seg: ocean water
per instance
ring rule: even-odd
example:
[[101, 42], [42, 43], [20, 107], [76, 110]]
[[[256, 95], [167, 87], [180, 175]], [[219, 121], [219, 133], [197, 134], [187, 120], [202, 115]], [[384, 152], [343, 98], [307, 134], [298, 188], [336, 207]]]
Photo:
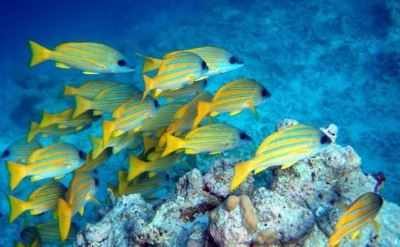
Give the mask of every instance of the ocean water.
[[[157, 57], [171, 51], [204, 46], [216, 46], [226, 49], [242, 59], [245, 65], [239, 69], [209, 78], [207, 90], [214, 92], [225, 83], [239, 77], [250, 77], [262, 82], [273, 96], [259, 109], [260, 117], [258, 121], [248, 112], [241, 113], [232, 120], [225, 120], [236, 126], [247, 130], [257, 144], [274, 130], [277, 123], [286, 118], [317, 126], [325, 126], [334, 122], [339, 128], [338, 144], [352, 146], [362, 158], [362, 168], [365, 173], [384, 172], [386, 179], [385, 186], [381, 193], [387, 200], [400, 203], [400, 94], [400, 3], [394, 0], [346, 1], [342, 0], [320, 1], [291, 0], [281, 1], [246, 0], [160, 1], [48, 1], [16, 0], [2, 3], [0, 9], [0, 73], [1, 77], [0, 90], [0, 150], [5, 150], [14, 140], [27, 134], [31, 120], [39, 121], [43, 110], [55, 112], [73, 106], [73, 100], [62, 97], [64, 84], [77, 85], [89, 80], [105, 78], [133, 84], [143, 89], [143, 82], [140, 72], [142, 60], [136, 53]], [[102, 42], [120, 51], [136, 64], [137, 71], [133, 73], [119, 74], [83, 75], [79, 70], [64, 70], [55, 68], [53, 62], [46, 62], [30, 69], [27, 65], [31, 56], [27, 41], [31, 39], [49, 48], [65, 42], [80, 41]], [[9, 210], [7, 201], [9, 177], [5, 164], [0, 169], [0, 190], [1, 194], [0, 217], [0, 246], [11, 246], [22, 228], [23, 216], [9, 226], [8, 221]], [[100, 182], [96, 197], [104, 201], [106, 184], [116, 181], [116, 172], [122, 167], [127, 167], [126, 161], [127, 155], [123, 153], [110, 159], [104, 169], [100, 167], [96, 176]], [[63, 139], [87, 152], [92, 148], [86, 136], [100, 133], [98, 123], [91, 129]], [[89, 204], [86, 210], [89, 214], [76, 220], [80, 225], [95, 220], [97, 205]], [[23, 199], [32, 189], [32, 183], [26, 180], [12, 194]], [[29, 217], [30, 225], [51, 217], [46, 215], [38, 217]], [[42, 144], [49, 144], [56, 139], [42, 139]], [[252, 147], [247, 153], [252, 153], [256, 147]], [[69, 177], [61, 180], [67, 184]]]

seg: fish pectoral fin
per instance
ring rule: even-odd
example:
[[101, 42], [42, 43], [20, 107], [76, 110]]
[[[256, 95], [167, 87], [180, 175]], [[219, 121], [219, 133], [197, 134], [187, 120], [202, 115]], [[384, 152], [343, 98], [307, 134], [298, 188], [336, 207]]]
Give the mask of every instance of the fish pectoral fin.
[[249, 106], [250, 109], [257, 120], [258, 120], [259, 116], [255, 106], [253, 105]]
[[100, 73], [89, 71], [84, 71], [81, 73], [88, 75], [95, 75]]
[[360, 234], [360, 230], [358, 230], [354, 232], [351, 234], [351, 239], [354, 240], [358, 238]]
[[154, 93], [153, 97], [156, 98], [162, 93], [162, 90], [158, 89], [157, 88], [154, 92]]
[[242, 111], [240, 110], [236, 110], [238, 111], [234, 111], [230, 112], [230, 116], [234, 116], [237, 115]]
[[58, 180], [63, 178], [65, 175], [64, 173], [63, 175], [60, 175], [53, 178], [57, 180]]
[[60, 62], [56, 62], [55, 65], [57, 68], [68, 69], [72, 68]]
[[97, 110], [93, 110], [93, 114], [94, 116], [98, 116], [102, 115], [102, 112]]
[[185, 154], [197, 154], [200, 153], [196, 150], [192, 149], [185, 149]]
[[377, 235], [379, 235], [380, 231], [380, 224], [374, 219], [371, 220], [371, 221], [375, 229]]
[[84, 207], [81, 207], [78, 212], [79, 212], [79, 213], [82, 217], [84, 214]]
[[214, 111], [210, 113], [210, 116], [213, 117], [217, 116], [219, 113], [220, 112]]
[[259, 168], [254, 169], [254, 174], [256, 174], [260, 173], [266, 169], [266, 167], [257, 167]]
[[116, 137], [120, 136], [125, 133], [124, 131], [120, 130], [116, 130], [113, 132], [113, 136]]
[[295, 164], [297, 162], [295, 161], [296, 162], [292, 162], [282, 165], [281, 168], [282, 170], [285, 169], [289, 168]]
[[93, 202], [98, 205], [100, 205], [100, 203], [94, 196], [90, 194], [88, 197], [88, 201], [89, 200]]

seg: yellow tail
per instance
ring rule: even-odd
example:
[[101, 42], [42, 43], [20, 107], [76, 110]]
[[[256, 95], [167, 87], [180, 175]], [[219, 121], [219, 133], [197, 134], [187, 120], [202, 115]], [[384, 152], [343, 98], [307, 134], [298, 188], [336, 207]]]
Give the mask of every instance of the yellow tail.
[[112, 134], [115, 130], [115, 123], [113, 121], [105, 120], [103, 122], [103, 146], [106, 146]]
[[29, 66], [31, 67], [36, 65], [49, 59], [50, 55], [51, 55], [51, 51], [44, 47], [33, 41], [29, 41], [29, 45], [32, 53], [32, 57]]
[[50, 126], [56, 123], [56, 117], [46, 112], [43, 112], [42, 119], [42, 121], [40, 123], [39, 128], [42, 128]]
[[68, 85], [65, 85], [64, 88], [64, 94], [62, 95], [67, 96], [72, 96], [77, 95], [78, 91], [78, 89]]
[[196, 128], [203, 119], [205, 117], [210, 113], [211, 103], [202, 101], [199, 101], [197, 107], [197, 115], [193, 123], [192, 128]]
[[27, 172], [28, 166], [26, 165], [20, 164], [12, 161], [8, 161], [7, 164], [8, 170], [10, 174], [10, 190], [14, 190], [21, 181], [23, 178], [27, 176]]
[[89, 136], [91, 142], [93, 147], [92, 146], [92, 151], [91, 156], [92, 160], [97, 158], [102, 152], [104, 149], [103, 144], [103, 140], [99, 137], [93, 136]]
[[147, 162], [141, 160], [134, 156], [130, 156], [129, 161], [129, 165], [128, 178], [127, 176], [128, 181], [130, 181], [135, 178], [141, 174], [146, 171], [146, 166], [148, 166]]
[[184, 141], [184, 140], [166, 133], [165, 135], [166, 141], [166, 148], [162, 154], [162, 158], [163, 157], [181, 148], [183, 148], [185, 142]]
[[117, 191], [119, 195], [122, 195], [126, 188], [127, 188], [129, 184], [127, 178], [128, 173], [125, 171], [122, 170], [118, 172], [118, 187]]
[[148, 137], [143, 137], [144, 149], [143, 153], [146, 154], [147, 154], [148, 151], [153, 148], [157, 146], [158, 141], [156, 140], [154, 140]]
[[172, 133], [167, 130], [167, 132], [163, 134], [160, 138], [157, 146], [160, 148], [162, 148], [166, 143], [166, 136], [167, 134], [171, 134]]
[[145, 85], [145, 89], [142, 97], [142, 101], [144, 100], [152, 89], [154, 89], [154, 82], [153, 78], [148, 77], [150, 76], [144, 75], [143, 76], [143, 77]]
[[234, 175], [231, 182], [230, 189], [231, 192], [237, 188], [245, 180], [252, 171], [253, 169], [253, 163], [250, 159], [250, 161], [242, 162], [238, 164], [235, 165], [234, 170]]
[[29, 134], [28, 132], [27, 139], [27, 143], [30, 143], [35, 137], [39, 132], [39, 123], [33, 121], [31, 124]]
[[163, 60], [151, 57], [144, 56], [138, 53], [136, 54], [144, 58], [144, 60], [143, 64], [142, 73], [145, 73], [159, 68], [162, 61]]
[[31, 208], [29, 202], [24, 201], [10, 195], [9, 194], [8, 198], [10, 206], [10, 212], [9, 223], [11, 223], [20, 215], [25, 211]]
[[77, 97], [76, 95], [76, 106], [73, 114], [73, 118], [74, 118], [84, 113], [89, 110], [91, 110], [92, 106], [92, 101], [88, 99], [78, 95]]
[[67, 239], [70, 228], [73, 212], [72, 207], [64, 200], [59, 198], [58, 203], [58, 207], [57, 209], [59, 221], [59, 228], [61, 240], [63, 241]]

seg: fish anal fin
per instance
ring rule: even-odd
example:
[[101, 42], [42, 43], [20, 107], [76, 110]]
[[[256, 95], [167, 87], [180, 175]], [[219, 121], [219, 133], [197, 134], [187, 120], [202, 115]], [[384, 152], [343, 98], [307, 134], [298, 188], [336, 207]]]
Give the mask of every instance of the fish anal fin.
[[242, 111], [240, 110], [236, 110], [238, 111], [234, 111], [230, 112], [230, 116], [234, 116], [237, 115]]
[[84, 214], [84, 207], [81, 207], [78, 212], [79, 212], [79, 213], [82, 217]]
[[196, 150], [192, 149], [185, 149], [185, 154], [197, 154], [200, 153]]

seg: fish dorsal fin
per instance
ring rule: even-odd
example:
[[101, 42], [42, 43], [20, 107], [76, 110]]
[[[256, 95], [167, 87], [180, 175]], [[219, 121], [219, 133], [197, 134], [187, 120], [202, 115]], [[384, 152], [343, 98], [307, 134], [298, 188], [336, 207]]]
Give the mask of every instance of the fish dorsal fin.
[[56, 62], [55, 65], [57, 68], [69, 69], [72, 68], [60, 62]]

